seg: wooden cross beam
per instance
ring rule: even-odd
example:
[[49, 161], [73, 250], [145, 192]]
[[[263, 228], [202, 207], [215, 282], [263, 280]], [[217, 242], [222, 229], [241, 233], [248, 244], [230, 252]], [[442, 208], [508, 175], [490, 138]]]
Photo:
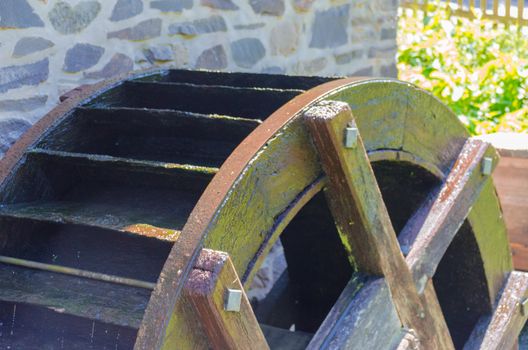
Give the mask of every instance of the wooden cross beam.
[[[358, 134], [355, 144], [344, 139], [347, 128], [358, 130], [347, 103], [328, 101], [324, 101], [306, 111], [304, 117], [319, 155], [323, 169], [328, 179], [327, 199], [342, 240], [349, 251], [351, 258], [355, 260], [360, 271], [370, 274], [384, 277], [391, 295], [395, 308], [404, 327], [415, 331], [422, 345], [432, 349], [455, 349], [431, 282], [425, 284], [425, 291], [420, 295], [415, 287], [413, 277], [402, 253], [362, 141]], [[346, 149], [345, 144], [354, 145]]]
[[[454, 347], [432, 283], [432, 278], [444, 254], [469, 213], [498, 161], [497, 153], [488, 143], [470, 138], [464, 146], [446, 179], [412, 216], [402, 231], [398, 242], [360, 136], [348, 105], [340, 102], [324, 101], [309, 109], [304, 116], [327, 178], [327, 199], [343, 242], [359, 271], [382, 278], [376, 282], [368, 281], [361, 287], [348, 285], [310, 344], [310, 349], [331, 348], [356, 348], [356, 344], [371, 344], [381, 338], [386, 346], [402, 349], [413, 349], [417, 347], [436, 349], [450, 349]], [[528, 316], [528, 274], [513, 272], [505, 282], [502, 293], [493, 306], [493, 315], [482, 317], [466, 345], [465, 349], [508, 349], [515, 345], [516, 338]], [[382, 333], [375, 330], [382, 322], [371, 322], [369, 314], [374, 311], [383, 316], [384, 326]], [[401, 323], [395, 325], [389, 311], [394, 309]], [[408, 254], [405, 259], [402, 253], [402, 248]], [[390, 293], [383, 292], [386, 284]], [[524, 305], [523, 314], [519, 305]]]

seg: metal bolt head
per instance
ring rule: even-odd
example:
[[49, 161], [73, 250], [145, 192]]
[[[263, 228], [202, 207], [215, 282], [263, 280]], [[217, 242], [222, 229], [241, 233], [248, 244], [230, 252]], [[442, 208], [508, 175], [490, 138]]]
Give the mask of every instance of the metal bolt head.
[[345, 130], [345, 147], [348, 148], [355, 148], [357, 144], [358, 134], [359, 136], [358, 129], [354, 127], [347, 127]]
[[484, 157], [481, 164], [482, 168], [482, 174], [485, 175], [491, 175], [492, 170], [493, 160], [491, 157]]
[[526, 299], [521, 300], [520, 305], [520, 310], [522, 315], [524, 316], [528, 315], [528, 298], [524, 298]]
[[240, 310], [241, 303], [242, 297], [242, 290], [234, 289], [229, 289], [229, 288], [226, 290], [224, 310], [226, 311], [237, 312], [241, 311]]

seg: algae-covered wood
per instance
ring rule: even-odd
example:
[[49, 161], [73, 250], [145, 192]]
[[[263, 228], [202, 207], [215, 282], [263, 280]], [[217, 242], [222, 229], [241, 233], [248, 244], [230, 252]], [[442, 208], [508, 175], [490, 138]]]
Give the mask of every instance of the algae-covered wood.
[[[185, 292], [197, 313], [206, 335], [208, 336], [209, 343], [214, 350], [245, 349], [265, 350], [269, 348], [238, 277], [227, 253], [203, 249], [185, 287]], [[233, 310], [226, 308], [230, 303], [228, 299], [230, 290], [234, 293], [239, 292], [238, 299], [234, 301]]]
[[422, 300], [413, 285], [411, 273], [400, 250], [395, 233], [360, 136], [353, 147], [346, 147], [343, 136], [346, 129], [356, 127], [350, 108], [345, 103], [326, 101], [318, 104], [308, 110], [304, 116], [317, 149], [323, 168], [328, 179], [328, 190], [327, 195], [330, 206], [344, 245], [351, 254], [352, 263], [356, 263], [360, 271], [371, 274], [384, 276], [391, 294], [393, 302], [403, 326], [415, 330], [421, 342], [427, 347], [448, 349], [454, 347], [438, 303], [433, 300], [427, 300], [428, 292]]
[[[279, 110], [254, 132], [227, 160], [193, 212], [181, 235], [202, 235], [206, 247], [230, 252], [238, 274], [242, 277], [247, 287], [267, 252], [295, 216], [326, 184], [314, 147], [300, 118], [307, 105], [326, 98], [335, 99], [349, 103], [354, 114], [368, 154], [373, 162], [390, 162], [412, 164], [436, 176], [440, 181], [444, 181], [462, 148], [468, 135], [449, 110], [433, 97], [408, 84], [381, 80], [373, 81], [345, 82], [298, 97]], [[508, 251], [506, 238], [501, 235], [500, 211], [482, 204], [480, 198], [493, 196], [487, 183], [468, 216], [469, 230], [467, 234], [476, 240], [474, 254], [481, 254], [481, 260], [472, 258], [471, 263], [482, 270], [482, 289], [472, 289], [485, 294], [485, 300], [493, 300], [500, 289], [504, 275], [511, 269], [511, 257], [503, 253]], [[179, 331], [193, 316], [186, 316], [178, 300], [167, 331], [173, 344], [174, 339], [182, 339], [182, 349], [190, 348], [197, 337]], [[436, 309], [444, 307], [437, 302], [434, 283], [428, 281], [424, 301], [431, 302]], [[480, 211], [490, 213], [486, 219], [490, 225], [482, 225], [474, 219]], [[490, 233], [499, 254], [494, 253], [486, 245], [484, 237]], [[443, 291], [438, 297], [444, 304], [446, 296]], [[443, 270], [447, 265], [448, 260], [440, 262]], [[456, 251], [463, 249], [457, 240]], [[249, 147], [255, 147], [252, 153], [246, 152]], [[221, 192], [214, 192], [212, 188], [221, 188]], [[454, 312], [448, 319], [457, 318]], [[181, 251], [174, 247], [173, 254]], [[175, 258], [172, 264], [183, 259]]]

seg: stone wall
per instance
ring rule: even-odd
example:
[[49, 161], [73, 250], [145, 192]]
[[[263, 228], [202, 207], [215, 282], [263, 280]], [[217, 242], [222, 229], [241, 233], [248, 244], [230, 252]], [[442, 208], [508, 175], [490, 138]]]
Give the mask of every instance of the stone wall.
[[311, 75], [351, 75], [396, 76], [395, 60], [397, 0], [128, 0], [0, 0], [0, 154], [35, 121], [56, 105], [61, 94], [81, 84], [92, 83], [127, 71], [154, 66]]

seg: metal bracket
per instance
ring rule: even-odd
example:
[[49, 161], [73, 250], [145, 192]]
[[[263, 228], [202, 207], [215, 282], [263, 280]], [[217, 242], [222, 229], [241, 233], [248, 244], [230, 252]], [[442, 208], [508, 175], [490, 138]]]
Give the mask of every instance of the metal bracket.
[[345, 147], [348, 148], [354, 148], [356, 147], [359, 133], [358, 129], [355, 127], [350, 127], [350, 126], [345, 129]]
[[484, 157], [482, 161], [482, 168], [481, 170], [483, 175], [491, 175], [492, 170], [493, 160], [491, 157]]

